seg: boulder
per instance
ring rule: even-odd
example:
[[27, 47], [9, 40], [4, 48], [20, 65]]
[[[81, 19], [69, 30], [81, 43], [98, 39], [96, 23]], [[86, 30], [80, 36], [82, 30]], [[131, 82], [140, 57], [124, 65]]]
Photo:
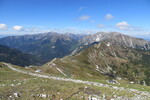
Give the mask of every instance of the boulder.
[[20, 93], [15, 92], [14, 94], [13, 92], [13, 96], [17, 98], [20, 97]]

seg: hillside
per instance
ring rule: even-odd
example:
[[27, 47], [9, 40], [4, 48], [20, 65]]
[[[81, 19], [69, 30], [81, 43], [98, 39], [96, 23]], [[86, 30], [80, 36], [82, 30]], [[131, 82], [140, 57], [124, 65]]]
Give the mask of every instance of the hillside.
[[[58, 77], [50, 76], [44, 74], [31, 72], [31, 70], [24, 68], [4, 63], [0, 63], [0, 73], [1, 77], [0, 88], [0, 99], [5, 100], [7, 99], [10, 100], [14, 99], [19, 100], [45, 100], [49, 99], [56, 100], [86, 100], [90, 99], [101, 100], [107, 100], [111, 99], [120, 100], [128, 100], [126, 99], [135, 100], [149, 100], [150, 96], [149, 97], [149, 92], [150, 90], [148, 86], [144, 86], [132, 84], [126, 84], [131, 87], [131, 89], [118, 86], [114, 86], [112, 85], [89, 81], [78, 80], [67, 78]], [[139, 89], [134, 89], [132, 88], [136, 87]]]
[[32, 56], [34, 55], [24, 53], [18, 50], [14, 49], [1, 45], [0, 46], [0, 62], [5, 62], [17, 65], [24, 66], [35, 65], [39, 65], [43, 64], [43, 61], [39, 58], [36, 56]]
[[57, 75], [61, 75], [67, 77], [95, 80], [104, 79], [116, 79], [121, 78], [124, 80], [133, 81], [138, 84], [149, 85], [150, 85], [150, 79], [149, 81], [150, 73], [149, 75], [150, 67], [150, 61], [149, 63], [150, 55], [150, 51], [141, 50], [139, 49], [135, 49], [125, 46], [118, 44], [115, 41], [111, 40], [106, 40], [102, 42], [99, 42], [101, 43], [96, 42], [90, 47], [86, 49], [75, 55], [66, 57], [61, 59], [55, 59], [41, 67], [42, 72]]

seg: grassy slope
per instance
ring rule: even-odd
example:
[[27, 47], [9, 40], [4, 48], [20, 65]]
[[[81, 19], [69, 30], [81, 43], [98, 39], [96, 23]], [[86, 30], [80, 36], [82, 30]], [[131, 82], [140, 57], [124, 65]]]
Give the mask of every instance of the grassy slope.
[[[126, 83], [129, 83], [129, 81], [133, 81], [136, 83], [141, 84], [139, 83], [143, 84], [143, 81], [147, 81], [146, 82], [149, 86], [149, 81], [150, 74], [149, 76], [150, 66], [150, 62], [147, 60], [150, 59], [150, 52], [148, 51], [145, 52], [145, 51], [133, 49], [131, 48], [123, 47], [119, 45], [112, 45], [108, 47], [106, 44], [107, 44], [107, 40], [106, 42], [100, 43], [93, 46], [73, 56], [68, 56], [61, 59], [57, 59], [53, 61], [47, 63], [41, 67], [31, 69], [41, 69], [43, 73], [53, 75], [64, 76], [56, 69], [58, 68], [62, 70], [67, 76], [65, 77], [68, 77], [86, 80], [101, 81], [111, 79], [114, 77], [118, 76], [122, 77], [123, 80], [126, 80]], [[99, 71], [95, 69], [98, 66]], [[125, 81], [121, 82], [124, 83], [124, 82]]]
[[[0, 84], [14, 84], [21, 83], [21, 85], [15, 86], [8, 86], [0, 87], [0, 99], [5, 100], [11, 95], [15, 92], [21, 93], [21, 97], [15, 99], [20, 100], [38, 100], [44, 100], [44, 99], [36, 96], [36, 95], [41, 94], [48, 94], [49, 96], [48, 98], [50, 99], [54, 99], [58, 100], [61, 98], [65, 99], [69, 97], [69, 99], [74, 100], [82, 100], [87, 99], [89, 95], [94, 95], [94, 94], [102, 96], [103, 94], [107, 94], [106, 97], [108, 99], [112, 98], [114, 94], [115, 95], [120, 96], [125, 96], [125, 95], [129, 97], [133, 96], [133, 93], [128, 93], [125, 91], [120, 92], [112, 89], [100, 87], [90, 86], [82, 84], [75, 84], [77, 83], [59, 81], [51, 80], [47, 79], [39, 78], [34, 77], [19, 73], [13, 71], [4, 66], [0, 63], [0, 75], [1, 79]], [[81, 91], [80, 94], [73, 95], [73, 94], [79, 92], [77, 91]], [[85, 87], [89, 87], [87, 88], [85, 90]], [[23, 68], [20, 69], [24, 70]], [[46, 100], [47, 100], [47, 98], [45, 99]], [[17, 67], [16, 65], [15, 67]], [[14, 81], [15, 80], [17, 81]]]

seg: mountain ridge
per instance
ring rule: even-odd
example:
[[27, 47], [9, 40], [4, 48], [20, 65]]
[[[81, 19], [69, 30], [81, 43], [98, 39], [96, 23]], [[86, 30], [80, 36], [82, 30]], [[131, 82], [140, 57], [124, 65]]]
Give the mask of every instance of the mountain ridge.
[[17, 36], [13, 36], [7, 37], [0, 39], [0, 44], [8, 46], [12, 48], [15, 48], [24, 52], [27, 53], [36, 55], [40, 57], [46, 62], [53, 59], [53, 58], [58, 57], [62, 57], [69, 54], [75, 47], [77, 43], [77, 39], [75, 38], [81, 38], [76, 35], [74, 36], [72, 35], [68, 36], [64, 34], [60, 34], [53, 32], [51, 33], [39, 34], [31, 35]]
[[42, 58], [45, 63], [55, 58], [61, 58], [71, 54], [72, 55], [76, 54], [85, 49], [88, 48], [94, 44], [97, 43], [107, 40], [112, 40], [111, 43], [117, 43], [117, 44], [129, 47], [136, 49], [145, 50], [150, 50], [150, 42], [142, 39], [132, 37], [122, 34], [118, 32], [99, 32], [95, 34], [86, 35], [84, 34], [76, 34], [68, 33], [62, 34], [55, 32], [47, 32], [49, 33], [39, 34], [28, 35], [18, 36], [13, 36], [5, 37], [0, 39], [0, 44], [13, 48], [17, 49], [23, 52], [35, 55], [41, 58]]
[[[124, 79], [128, 79], [129, 81], [133, 81], [136, 83], [141, 84], [145, 83], [148, 85], [150, 85], [150, 83], [149, 79], [150, 75], [148, 74], [150, 69], [150, 64], [148, 61], [149, 58], [150, 60], [150, 51], [140, 50], [141, 49], [136, 49], [129, 47], [125, 46], [127, 47], [114, 43], [112, 45], [111, 40], [107, 40], [99, 43], [96, 43], [92, 46], [74, 55], [65, 57], [65, 58], [60, 59], [56, 59], [51, 62], [47, 63], [43, 66], [41, 68], [43, 72], [48, 73], [52, 73], [59, 74], [59, 71], [57, 71], [57, 67], [58, 68], [67, 76], [89, 79], [93, 79], [106, 78], [107, 76], [111, 78], [115, 78], [120, 77]], [[56, 70], [55, 68], [56, 66]]]
[[42, 65], [43, 63], [43, 61], [41, 59], [34, 55], [24, 53], [16, 49], [11, 48], [1, 45], [0, 46], [0, 62], [4, 62], [11, 63], [17, 65], [23, 66], [36, 65]]

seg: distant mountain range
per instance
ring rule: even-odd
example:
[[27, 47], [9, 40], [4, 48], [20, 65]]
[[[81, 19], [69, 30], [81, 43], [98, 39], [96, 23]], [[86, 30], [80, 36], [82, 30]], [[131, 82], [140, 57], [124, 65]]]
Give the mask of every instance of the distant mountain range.
[[100, 32], [98, 33], [86, 36], [83, 38], [82, 38], [80, 43], [88, 44], [91, 43], [96, 42], [100, 42], [104, 40], [110, 39], [114, 42], [116, 42], [120, 44], [121, 45], [127, 46], [133, 48], [145, 50], [150, 50], [150, 42], [146, 41], [142, 39], [130, 37], [131, 36], [124, 35], [120, 33], [114, 32], [108, 33]]
[[14, 36], [5, 37], [0, 39], [0, 44], [8, 46], [8, 47], [15, 48], [22, 51], [23, 52], [36, 55], [39, 57], [40, 57], [46, 62], [51, 60], [55, 58], [60, 58], [70, 54], [74, 54], [81, 51], [83, 49], [90, 46], [92, 43], [96, 42], [100, 42], [107, 39], [112, 39], [114, 43], [115, 42], [119, 43], [121, 45], [127, 46], [133, 48], [145, 50], [150, 50], [150, 42], [144, 40], [131, 37], [127, 36], [128, 35], [123, 35], [119, 33], [115, 32], [107, 33], [101, 32], [94, 34], [89, 35], [71, 34], [72, 33], [65, 34], [61, 34], [53, 32], [49, 32], [49, 33], [38, 34], [32, 35]]
[[84, 36], [84, 37], [80, 39], [78, 43], [78, 47], [71, 53], [74, 54], [81, 51], [86, 48], [90, 46], [95, 42], [100, 42], [110, 39], [108, 40], [113, 40], [110, 42], [114, 42], [123, 46], [126, 46], [132, 48], [144, 50], [150, 50], [150, 42], [142, 39], [136, 38], [121, 34], [122, 33], [114, 32], [107, 33], [103, 32], [97, 32], [99, 33]]
[[71, 34], [60, 34], [52, 32], [50, 33], [39, 34], [33, 35], [15, 36], [11, 36], [0, 39], [0, 44], [8, 46], [12, 48], [15, 48], [24, 52], [27, 53], [36, 55], [40, 57], [46, 62], [53, 59], [54, 58], [62, 57], [69, 54], [75, 49], [78, 44], [78, 40], [83, 36]]

